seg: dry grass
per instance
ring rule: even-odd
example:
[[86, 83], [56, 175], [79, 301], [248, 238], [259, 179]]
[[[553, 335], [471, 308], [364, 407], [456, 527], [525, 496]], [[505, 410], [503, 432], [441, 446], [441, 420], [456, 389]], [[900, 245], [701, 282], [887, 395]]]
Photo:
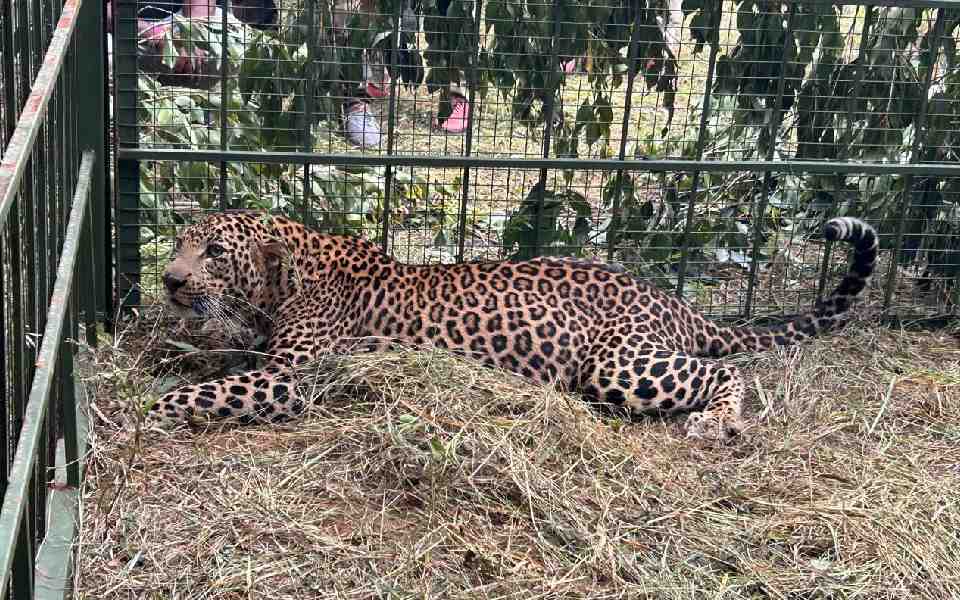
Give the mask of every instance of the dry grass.
[[142, 400], [154, 350], [107, 349], [98, 356], [92, 449], [83, 497], [76, 596], [80, 598], [660, 598], [947, 598], [960, 596], [960, 351], [952, 334], [894, 331], [858, 321], [839, 335], [799, 348], [734, 359], [748, 376], [751, 428], [739, 443], [723, 447], [684, 440], [679, 421], [650, 419], [632, 425], [598, 418], [577, 400], [440, 354], [406, 352], [343, 359], [333, 370], [324, 403], [309, 419], [288, 426], [138, 433], [131, 405]]

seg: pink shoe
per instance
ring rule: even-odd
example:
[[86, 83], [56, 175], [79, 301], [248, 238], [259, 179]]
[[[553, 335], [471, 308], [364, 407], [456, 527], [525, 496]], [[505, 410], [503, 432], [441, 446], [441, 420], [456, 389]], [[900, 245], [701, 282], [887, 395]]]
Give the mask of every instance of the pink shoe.
[[463, 133], [467, 128], [470, 109], [470, 105], [466, 98], [458, 94], [451, 94], [450, 100], [452, 109], [451, 113], [443, 123], [438, 125], [440, 129], [448, 133]]

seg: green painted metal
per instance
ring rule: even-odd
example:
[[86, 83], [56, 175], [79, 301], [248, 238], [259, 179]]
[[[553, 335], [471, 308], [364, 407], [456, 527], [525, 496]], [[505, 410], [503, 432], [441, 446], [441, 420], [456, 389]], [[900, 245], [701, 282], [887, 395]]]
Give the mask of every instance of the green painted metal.
[[[228, 128], [227, 124], [228, 104], [228, 86], [221, 84], [220, 97], [220, 150], [225, 151], [228, 147]], [[230, 200], [229, 181], [227, 177], [228, 166], [226, 162], [221, 162], [219, 166], [219, 199], [221, 211], [233, 207]], [[230, 0], [223, 0], [221, 14], [221, 48], [228, 49], [228, 18], [230, 11]], [[221, 60], [220, 69], [220, 80], [226, 82], [228, 75], [228, 60]]]
[[[318, 41], [317, 36], [317, 0], [306, 0], [307, 24], [307, 64], [306, 81], [313, 81], [317, 78], [316, 69], [317, 64], [316, 55]], [[314, 146], [313, 123], [315, 111], [314, 105], [315, 94], [306, 92], [304, 100], [303, 143], [302, 148], [304, 152], [311, 152]], [[311, 210], [313, 197], [310, 165], [305, 165], [303, 171], [302, 182], [304, 198], [301, 219], [308, 224], [312, 218]], [[308, 90], [310, 86], [305, 86]]]
[[[787, 19], [780, 61], [780, 76], [778, 80], [777, 91], [773, 106], [778, 107], [782, 106], [784, 97], [786, 79], [785, 75], [791, 54], [789, 49], [793, 39], [793, 30], [795, 25], [797, 4], [791, 2]], [[766, 212], [773, 180], [773, 172], [765, 169], [763, 179], [762, 190], [759, 201], [751, 206], [754, 212], [752, 220], [754, 227], [754, 240], [759, 240], [763, 238], [763, 223]], [[756, 284], [760, 265], [760, 243], [753, 243], [751, 250], [750, 266], [743, 312], [744, 318], [749, 319], [752, 315], [753, 304]], [[766, 155], [767, 164], [773, 161], [776, 151], [776, 136], [782, 122], [784, 111], [773, 109], [768, 128], [769, 145]]]
[[[689, 198], [686, 208], [684, 227], [680, 241], [681, 253], [677, 274], [676, 295], [683, 296], [689, 258], [690, 240], [695, 211], [695, 207], [699, 191], [701, 171], [693, 171]], [[714, 79], [716, 72], [717, 59], [719, 52], [719, 44], [711, 44], [709, 54], [707, 71], [700, 113], [700, 118], [695, 153], [695, 161], [702, 161], [708, 133], [707, 127], [712, 108]], [[722, 0], [715, 0], [715, 11], [711, 18], [710, 29], [719, 25], [713, 21], [720, 19], [722, 8]]]
[[[478, 0], [474, 2], [474, 28], [472, 32], [473, 47], [470, 53], [467, 71], [468, 102], [471, 107], [476, 106], [477, 90], [478, 85], [477, 68], [479, 60], [480, 46], [480, 33], [483, 11], [483, 2]], [[462, 183], [457, 228], [457, 262], [463, 262], [466, 245], [466, 230], [471, 177], [471, 170], [469, 166], [463, 166], [461, 178]], [[472, 155], [474, 129], [476, 118], [476, 110], [471, 110], [467, 117], [467, 125], [464, 136], [463, 157]]]
[[[76, 293], [74, 282], [78, 261], [92, 259], [88, 254], [80, 252], [84, 235], [96, 156], [94, 151], [86, 151], [83, 155], [70, 217], [64, 238], [63, 249], [36, 364], [36, 374], [30, 389], [29, 399], [24, 414], [24, 423], [9, 475], [7, 488], [0, 511], [0, 589], [4, 588], [15, 574], [12, 568], [15, 554], [25, 552], [22, 538], [28, 524], [25, 515], [28, 509], [38, 509], [36, 504], [31, 505], [30, 484], [43, 436], [44, 424], [50, 410], [50, 400], [56, 384], [55, 377], [65, 364], [73, 362], [72, 344], [65, 342], [76, 316], [71, 313], [71, 298]], [[77, 408], [75, 402], [64, 402], [61, 416], [64, 420], [67, 473], [68, 483], [75, 486], [79, 484], [79, 444], [77, 436]], [[19, 577], [32, 577], [32, 573], [25, 574], [18, 570]]]
[[[637, 65], [642, 12], [637, 9], [627, 55], [628, 73], [625, 95], [624, 112], [621, 121], [621, 139], [617, 156], [619, 161], [625, 161], [627, 154], [627, 147], [629, 136], [629, 128], [632, 108], [633, 92], [638, 72], [638, 65]], [[625, 173], [625, 169], [618, 169], [615, 174], [615, 190], [612, 202], [610, 231], [607, 237], [607, 261], [613, 261], [621, 225], [621, 214], [622, 184]], [[708, 68], [712, 69], [715, 65], [711, 64]]]
[[76, 515], [79, 498], [77, 489], [54, 489], [50, 494], [47, 518], [49, 522], [48, 533], [38, 551], [36, 582], [33, 597], [37, 600], [61, 600], [69, 594], [70, 587], [71, 561], [72, 548], [77, 528]]
[[[381, 239], [382, 248], [387, 251], [389, 246], [391, 221], [391, 203], [393, 195], [393, 183], [395, 175], [393, 165], [388, 164], [384, 174], [384, 182], [383, 221]], [[397, 98], [399, 78], [395, 77], [391, 79], [387, 111], [387, 129], [386, 152], [387, 156], [393, 156], [395, 152]], [[396, 2], [392, 17], [393, 31], [398, 32], [393, 38], [391, 57], [391, 68], [395, 70], [397, 65], [396, 60], [400, 37], [399, 33], [402, 13], [400, 2]]]
[[[83, 87], [76, 96], [80, 103], [79, 112], [82, 116], [77, 125], [77, 136], [82, 148], [96, 150], [91, 193], [92, 197], [105, 199], [109, 197], [106, 191], [109, 174], [106, 148], [109, 140], [106, 133], [109, 125], [107, 121], [108, 93], [106, 74], [106, 38], [104, 28], [106, 10], [104, 2], [89, 2], [81, 5], [78, 28], [83, 34], [83, 48], [100, 60], [77, 60], [75, 72], [77, 83], [83, 82]], [[88, 342], [95, 345], [96, 321], [99, 315], [109, 315], [112, 301], [112, 278], [100, 282], [92, 305], [84, 308], [84, 323], [89, 334]], [[91, 241], [107, 239], [105, 232], [109, 230], [112, 216], [107, 201], [91, 204]], [[93, 259], [87, 272], [82, 274], [82, 281], [92, 281], [94, 273], [101, 274], [106, 271], [107, 257], [112, 250], [101, 241], [84, 250], [92, 253]]]
[[[69, 482], [68, 469], [71, 463], [66, 458], [72, 454], [63, 442], [57, 445], [55, 463], [56, 471], [54, 488], [50, 494], [46, 509], [46, 518], [49, 531], [37, 551], [34, 600], [61, 600], [70, 596], [73, 545], [78, 527], [79, 490]], [[76, 452], [81, 464], [87, 449], [86, 441], [88, 424], [83, 413], [78, 411], [77, 439], [82, 443]], [[72, 381], [65, 382], [74, 389], [74, 397], [81, 398], [84, 394], [83, 386]]]
[[[0, 16], [0, 49], [5, 61], [0, 76], [3, 107], [0, 172], [0, 321], [0, 441], [3, 445], [2, 507], [0, 521], [0, 598], [63, 597], [71, 558], [70, 546], [76, 521], [76, 492], [81, 476], [80, 459], [86, 431], [80, 424], [73, 379], [74, 351], [80, 322], [86, 325], [87, 342], [96, 344], [96, 321], [109, 305], [112, 294], [101, 273], [107, 261], [104, 234], [110, 211], [104, 199], [106, 184], [105, 40], [102, 32], [104, 5], [98, 2], [37, 0], [1, 1], [5, 11]], [[51, 486], [59, 446], [60, 486]]]
[[724, 161], [676, 159], [627, 159], [525, 158], [521, 159], [484, 156], [463, 157], [457, 156], [438, 156], [346, 154], [258, 151], [227, 151], [144, 148], [118, 148], [117, 158], [124, 161], [139, 161], [143, 160], [215, 162], [220, 160], [269, 164], [322, 164], [338, 166], [419, 166], [435, 168], [454, 168], [466, 165], [472, 168], [511, 168], [565, 170], [574, 169], [606, 171], [667, 172], [691, 172], [696, 171], [718, 173], [769, 171], [776, 173], [792, 173], [901, 175], [906, 174], [951, 177], [960, 177], [960, 163], [912, 163], [850, 162], [795, 160], [778, 160], [769, 162], [761, 160]]
[[[953, 10], [960, 9], [960, 0], [878, 0], [871, 2], [871, 5], [877, 7], [892, 7], [915, 8], [935, 8]], [[861, 3], [855, 0], [842, 0], [834, 3], [840, 5], [856, 5]]]
[[[136, 305], [140, 303], [139, 280], [140, 254], [140, 233], [139, 222], [141, 218], [138, 203], [140, 162], [118, 151], [116, 158], [116, 186], [117, 190], [116, 209], [114, 224], [117, 280], [116, 285], [119, 302], [123, 305]], [[119, 146], [135, 146], [138, 138], [137, 117], [137, 77], [138, 61], [136, 52], [119, 52], [124, 43], [136, 46], [137, 32], [137, 0], [117, 0], [113, 3], [114, 17], [114, 45], [119, 50], [114, 53], [114, 77], [115, 103], [114, 120]]]
[[59, 75], [77, 22], [76, 15], [81, 2], [77, 0], [68, 0], [63, 7], [63, 11], [58, 28], [51, 41], [46, 60], [34, 80], [33, 88], [34, 92], [24, 104], [17, 127], [10, 138], [3, 156], [3, 163], [6, 168], [9, 164], [9, 171], [0, 172], [0, 222], [5, 222], [19, 192], [19, 184], [29, 163], [29, 157], [43, 123], [40, 118], [44, 115], [51, 99], [51, 90]]
[[[551, 153], [551, 138], [553, 133], [557, 88], [561, 79], [555, 68], [547, 72], [547, 80], [544, 90], [543, 106], [544, 120], [542, 147], [542, 156], [547, 159]], [[548, 173], [548, 168], [540, 168], [537, 187], [538, 191], [536, 210], [533, 225], [534, 234], [533, 247], [534, 253], [539, 254], [541, 250], [541, 231]], [[557, 65], [559, 58], [556, 40], [559, 35], [561, 24], [561, 0], [553, 0], [551, 12], [551, 28], [552, 34], [550, 46], [550, 65]]]
[[[894, 254], [887, 273], [884, 295], [884, 310], [890, 310], [898, 272], [899, 256], [903, 247], [903, 240], [906, 223], [905, 216], [908, 210], [912, 199], [914, 173], [909, 173], [904, 178], [903, 188], [893, 250]], [[920, 106], [915, 125], [915, 130], [910, 153], [910, 163], [918, 162], [927, 131], [926, 124], [929, 103], [929, 93], [925, 93], [921, 98]], [[942, 41], [946, 17], [945, 9], [939, 9], [935, 21], [930, 51], [931, 64], [936, 66]], [[924, 90], [930, 90], [935, 70], [932, 66], [927, 68], [924, 83]]]

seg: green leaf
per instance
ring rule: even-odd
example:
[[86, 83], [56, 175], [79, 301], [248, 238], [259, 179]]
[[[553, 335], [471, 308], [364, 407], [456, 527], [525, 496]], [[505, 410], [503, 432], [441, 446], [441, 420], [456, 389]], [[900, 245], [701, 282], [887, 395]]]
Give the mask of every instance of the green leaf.
[[[577, 136], [582, 129], [595, 121], [594, 109], [589, 101], [585, 100], [578, 109], [576, 116], [575, 134], [576, 132]], [[594, 142], [587, 142], [591, 144]]]
[[172, 37], [169, 32], [163, 34], [164, 35], [162, 63], [168, 70], [173, 70], [179, 57], [178, 52], [174, 44]]
[[587, 124], [586, 131], [586, 141], [589, 146], [591, 146], [599, 140], [602, 135], [601, 125], [597, 121], [592, 121]]
[[166, 339], [166, 343], [180, 350], [187, 352], [201, 352], [200, 349], [188, 343], [174, 340]]
[[595, 102], [596, 114], [599, 121], [608, 127], [613, 121], [613, 116], [614, 118], [612, 107], [608, 97], [598, 97]]
[[[181, 385], [183, 382], [179, 377], [175, 377], [170, 375], [166, 375], [155, 381], [153, 387], [153, 391], [157, 396], [161, 396]], [[148, 412], [153, 403], [151, 403], [147, 408]]]
[[447, 451], [442, 441], [438, 436], [434, 436], [429, 443], [432, 456], [434, 460], [441, 461], [445, 458]]

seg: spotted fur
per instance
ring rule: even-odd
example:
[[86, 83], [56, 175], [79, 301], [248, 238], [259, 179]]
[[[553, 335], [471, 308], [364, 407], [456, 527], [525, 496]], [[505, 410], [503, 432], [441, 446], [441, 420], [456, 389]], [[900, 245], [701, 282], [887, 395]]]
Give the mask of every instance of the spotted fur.
[[226, 314], [245, 318], [268, 338], [268, 361], [263, 369], [179, 389], [163, 396], [152, 406], [151, 414], [158, 418], [233, 417], [256, 422], [279, 421], [303, 412], [305, 399], [297, 386], [296, 366], [329, 352], [382, 349], [389, 342], [445, 348], [489, 366], [510, 370], [534, 381], [581, 393], [586, 400], [622, 406], [636, 413], [669, 414], [688, 411], [687, 430], [689, 436], [728, 439], [742, 430], [741, 407], [745, 385], [736, 367], [715, 359], [732, 353], [751, 352], [801, 342], [833, 327], [864, 288], [873, 271], [877, 255], [877, 237], [871, 226], [852, 218], [832, 219], [824, 229], [826, 240], [850, 242], [854, 250], [850, 270], [837, 289], [805, 315], [771, 328], [725, 327], [710, 321], [678, 298], [634, 278], [620, 269], [595, 263], [556, 258], [427, 266], [401, 264], [361, 238], [322, 235], [288, 219], [247, 213], [216, 214], [186, 229], [178, 238], [174, 257], [162, 275], [171, 304], [187, 314], [210, 317]]

